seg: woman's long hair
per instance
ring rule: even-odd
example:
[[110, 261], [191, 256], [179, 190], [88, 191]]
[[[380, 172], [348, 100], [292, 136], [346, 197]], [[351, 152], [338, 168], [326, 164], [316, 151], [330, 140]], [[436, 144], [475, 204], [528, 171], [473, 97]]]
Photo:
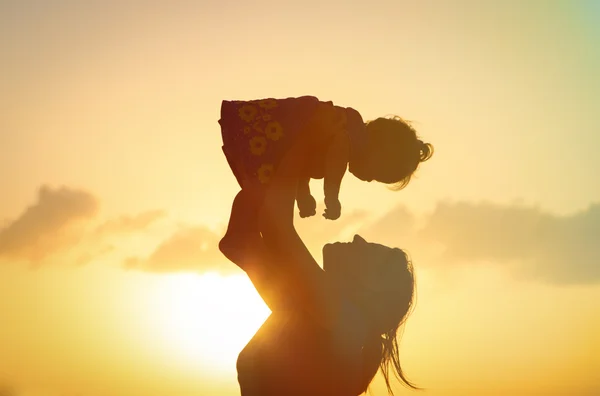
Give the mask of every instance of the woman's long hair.
[[[411, 284], [411, 292], [408, 300], [402, 299], [403, 308], [401, 307], [404, 313], [400, 321], [392, 328], [382, 335], [369, 339], [363, 347], [364, 379], [362, 392], [367, 391], [371, 382], [379, 370], [381, 370], [388, 390], [389, 395], [394, 395], [390, 383], [390, 367], [403, 385], [416, 390], [420, 389], [413, 383], [407, 379], [401, 366], [399, 355], [399, 350], [398, 343], [402, 336], [402, 326], [414, 308], [416, 299], [415, 280], [412, 264], [406, 256], [408, 280]], [[394, 301], [390, 305], [395, 306]]]

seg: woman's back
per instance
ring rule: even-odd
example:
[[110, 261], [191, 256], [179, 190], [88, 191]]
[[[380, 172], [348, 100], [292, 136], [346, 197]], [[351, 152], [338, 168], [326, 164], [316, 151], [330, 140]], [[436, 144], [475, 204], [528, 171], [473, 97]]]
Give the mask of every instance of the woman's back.
[[363, 390], [364, 386], [361, 345], [355, 342], [351, 346], [347, 341], [341, 349], [339, 345], [340, 335], [317, 325], [307, 316], [295, 311], [280, 311], [271, 315], [240, 354], [237, 363], [238, 375], [242, 396], [299, 395], [358, 396]]

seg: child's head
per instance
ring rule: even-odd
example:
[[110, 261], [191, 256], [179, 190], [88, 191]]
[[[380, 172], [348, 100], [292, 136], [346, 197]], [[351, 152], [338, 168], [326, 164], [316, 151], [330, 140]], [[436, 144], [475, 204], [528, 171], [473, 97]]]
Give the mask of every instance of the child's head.
[[365, 181], [376, 181], [387, 184], [393, 184], [392, 190], [400, 190], [406, 186], [421, 162], [427, 161], [433, 154], [433, 146], [420, 140], [412, 126], [400, 117], [395, 116], [390, 118], [378, 118], [372, 121], [367, 121], [366, 126], [369, 143], [366, 157], [358, 162], [350, 165], [350, 171], [358, 178]]

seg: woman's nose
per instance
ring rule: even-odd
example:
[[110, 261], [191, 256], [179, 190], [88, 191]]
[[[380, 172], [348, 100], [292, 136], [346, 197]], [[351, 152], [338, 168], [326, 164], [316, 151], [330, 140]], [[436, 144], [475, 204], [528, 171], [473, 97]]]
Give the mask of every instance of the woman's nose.
[[353, 243], [366, 243], [366, 240], [359, 235], [357, 234], [354, 236]]

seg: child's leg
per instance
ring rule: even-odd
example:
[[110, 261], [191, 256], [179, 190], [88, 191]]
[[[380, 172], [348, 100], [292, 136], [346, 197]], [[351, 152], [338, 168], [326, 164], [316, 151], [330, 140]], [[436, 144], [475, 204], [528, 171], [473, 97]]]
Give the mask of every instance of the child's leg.
[[258, 204], [253, 200], [248, 191], [242, 189], [235, 197], [233, 203], [227, 230], [225, 235], [219, 243], [219, 250], [231, 261], [241, 267], [244, 260], [244, 255], [250, 244], [254, 243], [257, 239], [261, 239], [258, 227]]

